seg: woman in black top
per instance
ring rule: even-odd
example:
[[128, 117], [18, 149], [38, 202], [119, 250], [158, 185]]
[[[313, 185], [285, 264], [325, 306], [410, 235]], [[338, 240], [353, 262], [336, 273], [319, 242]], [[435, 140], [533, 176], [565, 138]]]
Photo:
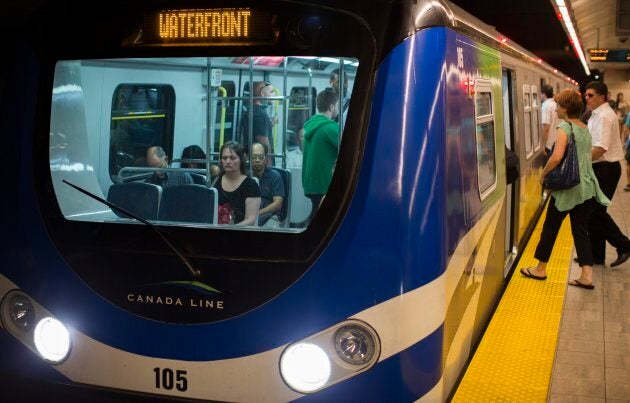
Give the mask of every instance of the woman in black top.
[[230, 141], [223, 144], [220, 150], [221, 158], [221, 172], [214, 185], [218, 192], [219, 196], [218, 205], [219, 203], [219, 224], [254, 225], [259, 209], [261, 201], [259, 188], [256, 182], [251, 178], [246, 175], [243, 148], [238, 142]]

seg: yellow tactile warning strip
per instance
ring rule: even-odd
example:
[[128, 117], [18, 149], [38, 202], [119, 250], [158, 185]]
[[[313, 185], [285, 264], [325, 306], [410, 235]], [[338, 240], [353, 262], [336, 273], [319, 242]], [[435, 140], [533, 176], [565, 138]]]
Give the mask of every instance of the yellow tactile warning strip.
[[554, 247], [547, 269], [547, 280], [541, 281], [526, 278], [520, 274], [519, 268], [534, 266], [537, 262], [533, 255], [539, 240], [545, 215], [543, 212], [530, 239], [501, 300], [486, 330], [471, 362], [451, 402], [546, 402], [550, 383], [571, 257], [573, 252], [573, 240], [568, 216], [564, 221]]

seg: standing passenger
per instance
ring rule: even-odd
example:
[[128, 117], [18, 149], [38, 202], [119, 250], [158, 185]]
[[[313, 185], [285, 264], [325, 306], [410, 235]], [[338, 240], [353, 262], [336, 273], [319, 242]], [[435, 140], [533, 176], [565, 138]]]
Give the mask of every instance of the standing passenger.
[[623, 190], [627, 192], [630, 191], [630, 138], [629, 140], [630, 134], [630, 113], [627, 113], [625, 122], [622, 128], [622, 137], [624, 141], [625, 154], [626, 164], [626, 177], [627, 183]]
[[589, 240], [588, 225], [589, 217], [594, 209], [599, 206], [606, 206], [611, 203], [600, 188], [591, 163], [591, 137], [585, 124], [581, 122], [579, 118], [582, 107], [582, 100], [579, 93], [570, 89], [565, 89], [555, 96], [558, 116], [566, 120], [560, 124], [557, 130], [556, 145], [553, 152], [545, 166], [540, 180], [542, 185], [545, 176], [559, 164], [564, 156], [569, 134], [573, 132], [577, 148], [580, 179], [580, 183], [572, 188], [564, 190], [553, 190], [548, 206], [546, 218], [543, 227], [540, 240], [535, 251], [535, 258], [540, 261], [536, 267], [521, 268], [520, 272], [525, 276], [536, 280], [543, 280], [547, 278], [546, 266], [551, 254], [559, 229], [566, 215], [570, 215], [571, 230], [574, 238], [578, 257], [578, 261], [582, 269], [581, 275], [577, 279], [571, 280], [569, 284], [588, 289], [593, 289], [592, 278], [593, 257]]
[[[276, 118], [270, 118], [268, 111], [269, 102], [262, 99], [253, 99], [252, 124], [252, 136], [253, 142], [257, 142], [265, 145], [272, 155], [274, 151], [272, 139], [272, 127], [276, 122]], [[274, 89], [272, 83], [265, 81], [262, 81], [253, 83], [252, 91], [254, 97], [270, 97], [274, 95]], [[248, 156], [250, 152], [249, 125], [249, 115], [246, 111], [242, 118], [242, 142], [244, 146], [245, 152]]]
[[316, 212], [323, 197], [327, 192], [332, 178], [333, 170], [338, 153], [339, 143], [339, 125], [333, 121], [338, 115], [338, 96], [334, 91], [324, 90], [318, 94], [316, 100], [317, 108], [319, 113], [310, 118], [304, 125], [304, 131], [302, 183], [305, 195], [312, 201], [312, 209], [308, 219], [312, 219]]
[[[592, 137], [592, 153], [593, 169], [603, 192], [612, 201], [621, 174], [621, 166], [620, 161], [625, 158], [619, 132], [617, 116], [606, 100], [607, 86], [602, 82], [593, 81], [587, 84], [585, 94], [586, 102], [592, 114], [588, 122], [588, 127]], [[609, 265], [613, 267], [618, 266], [630, 258], [630, 239], [623, 234], [612, 218], [607, 212], [606, 206], [598, 205], [591, 216], [588, 227], [594, 261], [597, 264], [604, 264], [605, 258], [606, 240], [617, 249], [618, 258]]]
[[[342, 102], [342, 109], [340, 113], [343, 119], [343, 125], [345, 126], [348, 108], [351, 99], [347, 97], [348, 83], [348, 77], [346, 72], [344, 70], [343, 79], [343, 90], [340, 89], [340, 69], [334, 69], [330, 74], [329, 78], [329, 82], [334, 92], [341, 98]], [[338, 122], [339, 120], [338, 116], [332, 120]], [[343, 126], [341, 129], [343, 130]]]

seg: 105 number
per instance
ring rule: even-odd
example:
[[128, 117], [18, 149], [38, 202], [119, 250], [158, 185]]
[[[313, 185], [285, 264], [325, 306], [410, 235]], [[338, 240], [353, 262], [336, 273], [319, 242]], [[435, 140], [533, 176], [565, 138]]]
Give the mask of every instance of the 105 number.
[[186, 374], [187, 376], [187, 371], [183, 370], [173, 370], [169, 368], [161, 368], [157, 367], [153, 370], [155, 374], [155, 384], [157, 389], [161, 389], [171, 390], [175, 387], [179, 391], [184, 392], [188, 389]]

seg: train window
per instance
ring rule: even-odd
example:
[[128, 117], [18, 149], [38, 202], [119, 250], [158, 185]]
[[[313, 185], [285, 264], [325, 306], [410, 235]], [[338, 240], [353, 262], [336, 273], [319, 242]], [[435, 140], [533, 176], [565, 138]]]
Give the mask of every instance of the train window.
[[109, 170], [110, 176], [114, 182], [121, 182], [121, 170], [130, 166], [146, 166], [146, 150], [152, 146], [160, 146], [172, 160], [173, 132], [175, 97], [173, 86], [168, 85], [143, 84], [119, 84], [112, 94], [111, 108]]
[[531, 125], [532, 135], [532, 139], [535, 151], [539, 150], [541, 145], [540, 139], [539, 122], [539, 115], [540, 111], [539, 109], [537, 87], [532, 85], [531, 89], [532, 93], [532, 107], [531, 116], [532, 120]]
[[[330, 113], [341, 109], [341, 103], [351, 111], [351, 96], [359, 63], [355, 58], [309, 57], [213, 57], [153, 59], [116, 59], [57, 62], [51, 117], [50, 165], [58, 203], [65, 217], [72, 220], [126, 223], [135, 221], [115, 208], [110, 209], [61, 183], [65, 178], [101, 198], [115, 200], [140, 218], [158, 221], [164, 225], [197, 226], [207, 228], [241, 223], [248, 230], [264, 225], [277, 231], [302, 232], [314, 216], [310, 208], [326, 195], [332, 179], [342, 137], [339, 123]], [[232, 202], [222, 189], [221, 174], [221, 146], [229, 141], [237, 141], [243, 148], [241, 166], [250, 178], [267, 166], [276, 168], [284, 186], [275, 186], [273, 191], [280, 190], [286, 207], [260, 216], [249, 210], [244, 200]], [[210, 204], [193, 206], [203, 211], [198, 214], [187, 211], [188, 216], [163, 213], [168, 208], [182, 210], [192, 208], [185, 200], [165, 204], [169, 186], [200, 184], [216, 192], [214, 197], [204, 190], [199, 196]], [[181, 167], [179, 163], [183, 150], [192, 144], [204, 151], [205, 164]], [[309, 133], [319, 130], [320, 124], [326, 123], [326, 144], [310, 146], [317, 154], [309, 154]], [[344, 96], [340, 96], [330, 77], [342, 68], [345, 72]], [[321, 94], [325, 102], [337, 103], [338, 108], [313, 112], [317, 104], [317, 94]], [[264, 164], [251, 147], [257, 142], [264, 145], [268, 158]], [[163, 153], [156, 149], [155, 155], [161, 162], [147, 161], [147, 150], [154, 146], [162, 147]], [[262, 208], [273, 202], [273, 196], [265, 193], [262, 199]], [[261, 189], [270, 190], [262, 185], [250, 186], [251, 197]], [[302, 179], [314, 177], [314, 183]], [[300, 137], [306, 131], [304, 143]], [[73, 165], [67, 161], [81, 161]]]
[[475, 96], [476, 134], [478, 177], [479, 190], [482, 200], [493, 190], [496, 185], [496, 161], [495, 138], [494, 126], [495, 120], [493, 107], [492, 103], [493, 99], [491, 91], [492, 89], [490, 81], [484, 80], [477, 80], [475, 84]]
[[534, 151], [532, 134], [531, 125], [531, 89], [529, 85], [523, 85], [523, 93], [524, 115], [524, 124], [525, 146], [526, 157], [528, 158], [532, 155]]

